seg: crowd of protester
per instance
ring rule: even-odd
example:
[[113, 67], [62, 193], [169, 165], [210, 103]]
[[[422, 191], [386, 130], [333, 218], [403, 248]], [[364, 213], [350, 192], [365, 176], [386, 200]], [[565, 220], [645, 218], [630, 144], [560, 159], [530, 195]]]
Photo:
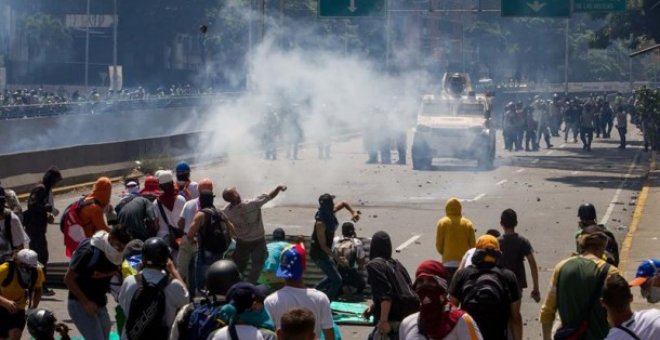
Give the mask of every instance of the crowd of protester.
[[93, 113], [102, 109], [111, 109], [115, 107], [125, 109], [133, 107], [140, 108], [145, 101], [154, 102], [168, 102], [172, 100], [183, 100], [188, 97], [208, 95], [218, 93], [212, 89], [201, 89], [188, 84], [184, 85], [172, 85], [168, 87], [158, 87], [150, 91], [140, 86], [136, 88], [113, 91], [112, 89], [105, 91], [93, 88], [87, 92], [80, 89], [74, 89], [70, 90], [60, 87], [54, 90], [46, 90], [42, 88], [30, 89], [6, 89], [0, 92], [0, 118], [17, 118], [75, 113], [84, 110], [88, 113]]
[[[543, 339], [553, 339], [553, 326], [557, 313], [562, 324], [554, 333], [554, 339], [660, 339], [660, 310], [653, 308], [642, 311], [632, 311], [633, 287], [639, 287], [643, 298], [652, 304], [660, 302], [660, 259], [645, 259], [630, 282], [620, 275], [618, 244], [606, 226], [597, 223], [595, 206], [585, 203], [578, 208], [578, 225], [575, 236], [575, 253], [555, 266], [544, 299], [542, 295], [532, 242], [517, 232], [518, 218], [516, 211], [507, 208], [500, 215], [501, 230], [491, 230], [478, 237], [459, 200], [451, 199], [446, 202], [446, 214], [436, 225], [436, 248], [442, 260], [421, 261], [412, 277], [395, 257], [389, 233], [380, 230], [368, 238], [358, 237], [354, 228], [362, 213], [328, 193], [320, 195], [310, 244], [300, 237], [289, 237], [278, 227], [268, 242], [261, 210], [263, 206], [288, 188], [282, 184], [255, 198], [243, 199], [236, 187], [221, 190], [225, 206], [219, 210], [213, 181], [207, 178], [194, 182], [189, 164], [181, 162], [172, 170], [160, 170], [141, 181], [139, 177], [126, 178], [120, 202], [111, 206], [112, 183], [106, 176], [96, 180], [91, 192], [60, 211], [54, 207], [52, 190], [63, 178], [55, 166], [45, 173], [42, 181], [31, 191], [24, 214], [4, 189], [0, 188], [0, 206], [6, 207], [0, 217], [0, 339], [20, 340], [25, 327], [35, 339], [53, 339], [56, 332], [67, 340], [69, 329], [53, 312], [39, 307], [42, 296], [54, 294], [44, 285], [48, 263], [47, 225], [60, 215], [66, 253], [71, 258], [64, 279], [68, 291], [67, 310], [74, 327], [86, 339], [109, 339], [113, 320], [122, 339], [341, 339], [341, 331], [333, 318], [332, 303], [355, 295], [370, 299], [363, 312], [364, 322], [373, 327], [368, 339], [523, 339], [524, 331], [520, 302], [528, 286], [525, 265], [527, 259], [532, 280], [530, 298], [541, 303], [540, 312]], [[307, 256], [326, 276], [312, 289], [304, 277], [308, 269]], [[342, 210], [348, 211], [347, 221], [341, 224], [341, 235], [336, 235]], [[112, 316], [108, 306], [108, 292], [118, 304]]]

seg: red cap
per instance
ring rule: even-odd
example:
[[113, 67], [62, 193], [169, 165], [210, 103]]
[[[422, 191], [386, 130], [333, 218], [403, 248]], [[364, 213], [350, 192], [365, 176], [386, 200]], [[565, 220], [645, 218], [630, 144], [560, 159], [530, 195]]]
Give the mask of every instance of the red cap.
[[142, 190], [140, 191], [140, 195], [154, 195], [159, 196], [161, 193], [158, 180], [155, 176], [149, 176], [145, 178], [144, 186]]

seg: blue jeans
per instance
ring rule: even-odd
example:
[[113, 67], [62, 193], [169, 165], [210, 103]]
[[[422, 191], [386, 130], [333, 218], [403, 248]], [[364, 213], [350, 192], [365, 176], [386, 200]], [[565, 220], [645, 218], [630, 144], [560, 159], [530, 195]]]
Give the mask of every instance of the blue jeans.
[[78, 300], [70, 299], [68, 301], [68, 312], [76, 327], [82, 336], [86, 339], [108, 340], [112, 324], [106, 306], [101, 307], [99, 306], [95, 315], [89, 315]]
[[194, 268], [194, 285], [190, 286], [196, 289], [191, 289], [191, 297], [198, 296], [198, 293], [201, 293], [206, 287], [206, 274], [210, 266], [215, 262], [222, 259], [222, 254], [219, 255], [208, 252], [209, 251], [198, 250], [194, 258], [195, 263]]
[[326, 276], [326, 277], [317, 284], [316, 289], [324, 292], [331, 301], [336, 300], [339, 296], [342, 286], [342, 278], [335, 264], [331, 258], [326, 255], [312, 257], [313, 260]]

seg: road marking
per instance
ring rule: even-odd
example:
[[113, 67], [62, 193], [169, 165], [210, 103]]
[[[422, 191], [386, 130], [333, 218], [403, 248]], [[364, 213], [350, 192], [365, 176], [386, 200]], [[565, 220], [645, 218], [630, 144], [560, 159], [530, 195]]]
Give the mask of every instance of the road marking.
[[479, 200], [485, 196], [487, 195], [484, 193], [482, 193], [476, 196], [476, 197], [471, 200], [473, 201], [477, 201]]
[[571, 175], [576, 175], [580, 173], [580, 171], [573, 171], [572, 170]]
[[552, 155], [554, 152], [554, 150], [550, 150], [552, 151], [549, 151], [545, 154], [548, 156]]
[[600, 222], [602, 224], [606, 224], [610, 217], [615, 207], [619, 197], [622, 191], [623, 187], [627, 181], [632, 175], [632, 173], [641, 153], [639, 151], [635, 156], [629, 167], [628, 171], [621, 182], [614, 195], [603, 217]]
[[541, 159], [536, 158], [538, 159], [535, 159], [530, 163], [534, 164], [538, 163], [540, 160]]
[[[636, 232], [645, 208], [650, 188], [650, 184], [647, 177], [647, 181], [641, 191], [637, 201], [629, 229], [622, 243], [620, 255], [620, 263], [619, 267], [621, 272], [624, 274], [627, 268], [628, 259], [634, 235]], [[651, 162], [650, 170], [656, 170], [656, 161], [654, 156]]]
[[519, 169], [515, 172], [517, 173], [521, 173], [527, 170], [523, 168], [520, 169]]
[[559, 148], [563, 148], [567, 146], [566, 145], [568, 144], [564, 143], [560, 145]]
[[436, 199], [436, 197], [428, 196], [411, 196], [413, 197], [408, 197], [408, 199], [413, 200], [432, 200]]
[[503, 185], [505, 183], [509, 181], [505, 179], [503, 180], [502, 180], [496, 183], [497, 186]]
[[413, 243], [423, 235], [421, 234], [416, 234], [400, 245], [395, 249], [395, 252], [399, 252], [408, 246]]

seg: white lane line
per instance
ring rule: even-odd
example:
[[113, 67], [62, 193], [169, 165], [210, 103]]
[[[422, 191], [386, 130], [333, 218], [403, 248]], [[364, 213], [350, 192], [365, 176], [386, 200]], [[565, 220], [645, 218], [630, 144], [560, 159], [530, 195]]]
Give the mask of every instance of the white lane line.
[[521, 173], [527, 170], [523, 168], [520, 169], [519, 169], [515, 172], [517, 173]]
[[471, 200], [473, 201], [477, 201], [479, 200], [485, 196], [487, 195], [484, 193], [482, 193], [476, 196], [476, 197]]
[[408, 199], [413, 200], [432, 200], [437, 199], [436, 197], [428, 196], [411, 196], [413, 197], [408, 197]]
[[534, 164], [538, 163], [540, 160], [541, 159], [536, 158], [538, 159], [535, 159], [530, 163]]
[[564, 143], [560, 145], [559, 148], [563, 148], [567, 146], [566, 145], [568, 144]]
[[580, 173], [580, 171], [573, 171], [572, 170], [571, 175], [576, 175]]
[[421, 234], [416, 234], [400, 245], [395, 249], [395, 252], [399, 252], [408, 246], [413, 243], [423, 235]]
[[496, 183], [497, 186], [499, 186], [504, 184], [509, 181], [505, 179], [503, 180], [502, 180]]
[[548, 156], [552, 155], [554, 152], [554, 150], [550, 150], [552, 151], [549, 151], [545, 154]]
[[605, 224], [607, 223], [613, 211], [621, 193], [624, 185], [631, 176], [640, 155], [639, 151], [635, 156], [629, 167], [628, 171], [621, 182], [614, 195], [600, 223]]

